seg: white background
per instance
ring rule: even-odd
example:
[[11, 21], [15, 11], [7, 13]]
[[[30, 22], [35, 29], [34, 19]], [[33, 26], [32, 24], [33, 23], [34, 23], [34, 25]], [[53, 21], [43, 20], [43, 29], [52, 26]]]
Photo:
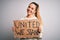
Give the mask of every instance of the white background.
[[59, 17], [60, 13], [60, 0], [0, 0], [0, 40], [13, 40], [14, 38], [13, 37], [13, 33], [11, 29], [13, 25], [13, 20], [18, 20], [23, 17], [25, 17], [27, 13], [26, 12], [27, 6], [28, 6], [30, 2], [34, 1], [40, 5], [40, 13], [42, 17], [44, 23], [43, 30], [44, 28], [43, 32], [44, 31], [42, 40], [60, 40], [60, 31], [59, 33], [60, 29], [60, 15]]

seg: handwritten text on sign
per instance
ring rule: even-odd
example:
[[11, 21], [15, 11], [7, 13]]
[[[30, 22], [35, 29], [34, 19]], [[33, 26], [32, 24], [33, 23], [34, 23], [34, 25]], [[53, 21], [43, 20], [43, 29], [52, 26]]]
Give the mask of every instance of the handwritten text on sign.
[[30, 38], [39, 37], [39, 34], [37, 30], [40, 25], [39, 21], [35, 19], [36, 20], [15, 20], [14, 23], [15, 30], [14, 33], [15, 37], [22, 38]]

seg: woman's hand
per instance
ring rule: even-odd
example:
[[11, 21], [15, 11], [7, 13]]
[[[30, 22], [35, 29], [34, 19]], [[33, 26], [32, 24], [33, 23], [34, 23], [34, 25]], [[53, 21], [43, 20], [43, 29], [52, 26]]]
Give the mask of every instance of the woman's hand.
[[39, 34], [41, 32], [41, 30], [39, 26], [37, 30]]
[[38, 33], [41, 33], [43, 30], [43, 26], [41, 24], [38, 28]]
[[15, 31], [15, 27], [12, 27], [12, 31], [14, 32]]

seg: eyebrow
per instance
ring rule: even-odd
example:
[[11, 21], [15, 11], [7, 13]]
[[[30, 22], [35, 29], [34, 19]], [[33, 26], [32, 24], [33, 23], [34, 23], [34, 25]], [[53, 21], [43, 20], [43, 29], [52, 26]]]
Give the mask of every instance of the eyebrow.
[[[30, 8], [30, 4], [28, 7]], [[34, 8], [33, 7], [33, 9], [34, 9]]]

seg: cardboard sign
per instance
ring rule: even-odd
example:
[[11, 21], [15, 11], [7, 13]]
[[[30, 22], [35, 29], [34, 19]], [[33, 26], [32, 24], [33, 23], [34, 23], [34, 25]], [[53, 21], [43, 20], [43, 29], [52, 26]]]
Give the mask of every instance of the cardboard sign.
[[40, 27], [40, 24], [38, 20], [34, 19], [35, 20], [15, 20], [14, 23], [15, 30], [14, 33], [14, 37], [21, 38], [38, 38], [39, 36], [38, 30], [37, 32], [39, 25]]

